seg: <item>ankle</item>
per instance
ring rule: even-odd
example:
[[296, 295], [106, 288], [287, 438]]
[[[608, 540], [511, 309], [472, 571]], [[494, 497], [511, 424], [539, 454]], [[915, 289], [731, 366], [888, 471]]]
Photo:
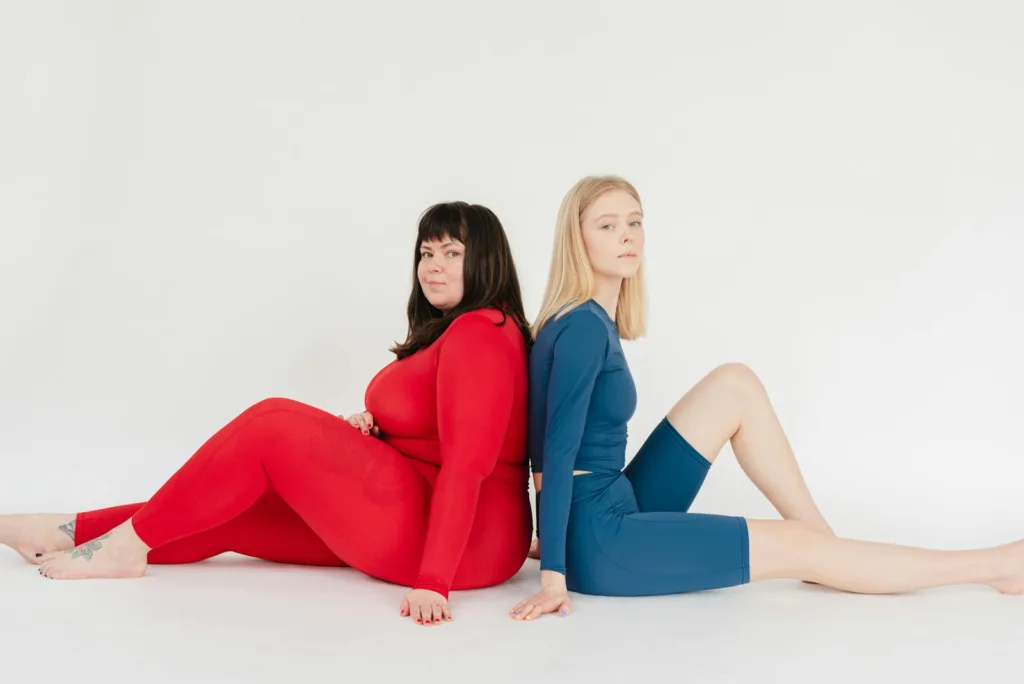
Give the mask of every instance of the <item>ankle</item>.
[[151, 549], [141, 538], [136, 531], [130, 518], [110, 532], [111, 536], [116, 536], [116, 540], [127, 549], [144, 554], [148, 553]]

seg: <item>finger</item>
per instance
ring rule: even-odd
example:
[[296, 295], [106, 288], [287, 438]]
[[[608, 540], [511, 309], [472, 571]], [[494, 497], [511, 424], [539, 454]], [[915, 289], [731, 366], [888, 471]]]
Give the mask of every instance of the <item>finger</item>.
[[532, 596], [528, 598], [521, 601], [517, 604], [511, 609], [510, 613], [514, 614], [522, 611], [522, 610], [528, 603], [532, 601], [535, 597]]
[[567, 616], [572, 612], [571, 600], [567, 599], [563, 601], [559, 608], [559, 615], [563, 617]]
[[374, 425], [371, 429], [371, 433], [375, 436], [379, 436], [380, 432], [379, 426]]
[[369, 428], [373, 428], [374, 424], [373, 416], [369, 412], [365, 412], [362, 414], [368, 427]]
[[408, 615], [410, 611], [410, 607], [408, 599], [404, 599], [401, 603], [400, 610], [400, 615], [404, 617]]
[[536, 597], [531, 597], [526, 599], [516, 606], [513, 611], [513, 615], [521, 617], [532, 608]]
[[531, 611], [525, 615], [525, 620], [530, 621], [536, 619], [543, 615], [544, 613], [551, 612], [551, 609], [546, 607], [544, 604], [539, 603], [534, 605]]
[[518, 620], [522, 620], [533, 608], [534, 604], [532, 600], [525, 601], [513, 611], [513, 617]]
[[415, 609], [416, 619], [417, 624], [423, 624], [425, 619], [424, 612], [424, 606], [417, 605]]
[[438, 625], [442, 620], [442, 608], [441, 604], [434, 604], [432, 612], [433, 622]]
[[442, 616], [445, 621], [451, 621], [452, 619], [451, 613], [447, 604], [443, 604], [442, 607]]

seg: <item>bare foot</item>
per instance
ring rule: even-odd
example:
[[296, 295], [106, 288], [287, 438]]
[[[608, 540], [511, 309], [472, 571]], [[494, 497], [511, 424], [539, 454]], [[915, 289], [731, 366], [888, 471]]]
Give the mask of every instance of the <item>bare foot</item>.
[[39, 572], [43, 576], [53, 579], [121, 578], [135, 578], [143, 576], [146, 571], [149, 548], [136, 534], [129, 519], [107, 534], [79, 545], [70, 550], [44, 555]]
[[0, 515], [0, 543], [11, 547], [32, 564], [39, 564], [44, 554], [74, 548], [75, 522], [76, 516], [72, 514], [19, 514], [17, 515]]
[[540, 559], [540, 552], [539, 539], [534, 538], [532, 542], [528, 553], [528, 557], [532, 559]]
[[1004, 569], [996, 580], [990, 583], [992, 587], [1005, 594], [1014, 595], [1024, 595], [1024, 540], [1001, 547], [1005, 554], [1004, 559], [1005, 564]]

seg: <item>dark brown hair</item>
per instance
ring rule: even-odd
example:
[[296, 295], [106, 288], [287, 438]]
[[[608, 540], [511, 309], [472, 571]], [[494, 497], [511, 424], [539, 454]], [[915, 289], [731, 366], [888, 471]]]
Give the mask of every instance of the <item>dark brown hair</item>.
[[[497, 216], [484, 206], [462, 202], [446, 202], [429, 207], [420, 218], [413, 267], [413, 287], [407, 304], [408, 330], [406, 340], [390, 349], [400, 360], [430, 345], [462, 314], [479, 308], [494, 308], [506, 314], [498, 325], [503, 325], [510, 317], [523, 334], [528, 346], [532, 338], [525, 315], [518, 277], [507, 236]], [[417, 272], [421, 246], [424, 242], [456, 239], [465, 245], [463, 276], [463, 296], [460, 302], [448, 312], [442, 312], [428, 302], [418, 281]]]

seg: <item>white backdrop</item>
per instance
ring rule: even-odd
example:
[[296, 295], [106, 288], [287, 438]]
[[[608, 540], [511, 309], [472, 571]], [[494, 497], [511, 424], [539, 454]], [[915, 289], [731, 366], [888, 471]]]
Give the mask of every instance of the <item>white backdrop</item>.
[[[361, 409], [364, 384], [390, 358], [386, 347], [402, 335], [417, 215], [430, 203], [458, 198], [494, 208], [509, 233], [532, 317], [543, 292], [557, 202], [578, 176], [591, 173], [622, 173], [640, 188], [647, 213], [651, 333], [626, 349], [641, 394], [629, 454], [677, 398], [710, 367], [730, 360], [750, 363], [768, 386], [820, 505], [839, 533], [947, 547], [992, 543], [1024, 536], [1024, 515], [1017, 500], [1022, 466], [1024, 255], [1024, 45], [1018, 37], [1024, 10], [1015, 2], [572, 2], [479, 3], [453, 0], [427, 3], [282, 2], [4, 3], [0, 28], [0, 510], [72, 510], [145, 498], [211, 433], [253, 401], [285, 395], [343, 414]], [[697, 509], [772, 517], [770, 508], [725, 453], [696, 504]]]

